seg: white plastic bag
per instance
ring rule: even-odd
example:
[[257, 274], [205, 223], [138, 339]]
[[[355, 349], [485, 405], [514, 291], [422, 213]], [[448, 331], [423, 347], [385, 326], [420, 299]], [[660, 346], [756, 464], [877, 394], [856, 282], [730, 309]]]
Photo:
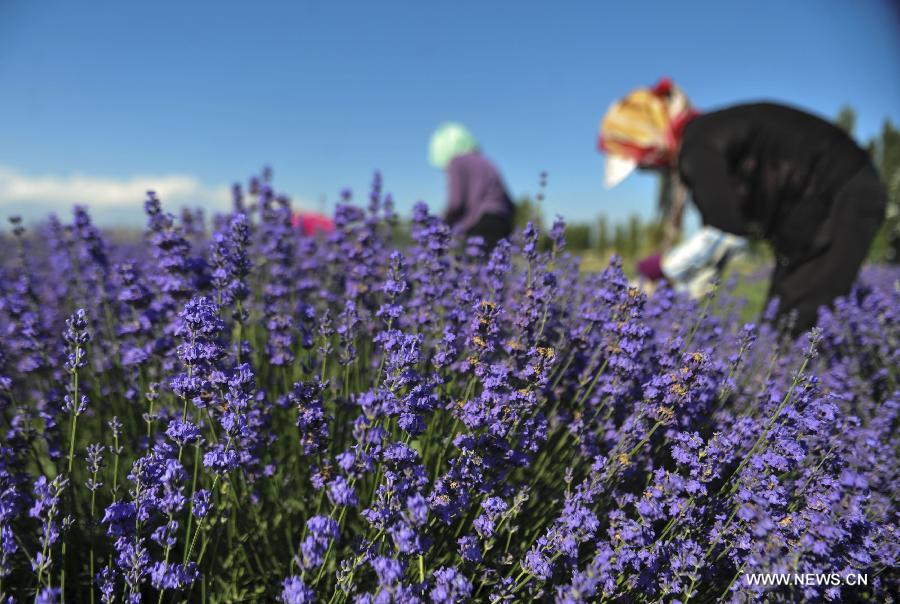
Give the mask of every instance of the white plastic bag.
[[747, 250], [748, 242], [745, 238], [730, 234], [705, 225], [694, 235], [684, 242], [675, 247], [662, 257], [661, 270], [676, 290], [685, 291], [696, 298], [708, 292], [713, 282], [722, 273], [729, 260]]

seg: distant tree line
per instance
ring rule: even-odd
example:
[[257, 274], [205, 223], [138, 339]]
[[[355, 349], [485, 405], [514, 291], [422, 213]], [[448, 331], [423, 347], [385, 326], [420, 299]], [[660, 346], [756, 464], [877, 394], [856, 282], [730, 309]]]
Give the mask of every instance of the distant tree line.
[[[659, 223], [655, 220], [646, 220], [637, 214], [633, 214], [623, 221], [614, 222], [604, 215], [600, 215], [592, 222], [566, 222], [565, 237], [567, 250], [574, 253], [594, 252], [605, 255], [615, 252], [627, 258], [633, 258], [646, 253], [650, 253], [659, 247], [662, 234]], [[521, 229], [529, 221], [534, 222], [544, 233], [548, 229], [540, 205], [530, 198], [522, 198], [517, 202], [515, 223], [517, 229]]]

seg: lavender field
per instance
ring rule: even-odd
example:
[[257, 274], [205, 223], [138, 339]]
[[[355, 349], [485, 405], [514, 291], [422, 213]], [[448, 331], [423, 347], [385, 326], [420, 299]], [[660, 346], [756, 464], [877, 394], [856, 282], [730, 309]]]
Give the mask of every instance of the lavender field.
[[[739, 318], [745, 303], [726, 282], [704, 300], [692, 300], [662, 288], [649, 297], [630, 285], [617, 259], [600, 272], [583, 273], [564, 245], [561, 221], [544, 235], [530, 225], [488, 253], [475, 241], [459, 243], [423, 204], [414, 209], [411, 245], [397, 243], [393, 204], [377, 175], [367, 199], [338, 205], [333, 234], [304, 237], [291, 228], [290, 203], [263, 180], [224, 217], [179, 219], [152, 192], [144, 203], [147, 224], [143, 239], [112, 243], [83, 210], [27, 230], [15, 220], [0, 241], [0, 602], [195, 602], [378, 603], [890, 601], [900, 590], [898, 578], [898, 424], [900, 348], [900, 269], [868, 266], [851, 295], [821, 313], [819, 328], [794, 341], [770, 321], [745, 325]], [[764, 584], [749, 577], [761, 573], [819, 576], [820, 580]]]

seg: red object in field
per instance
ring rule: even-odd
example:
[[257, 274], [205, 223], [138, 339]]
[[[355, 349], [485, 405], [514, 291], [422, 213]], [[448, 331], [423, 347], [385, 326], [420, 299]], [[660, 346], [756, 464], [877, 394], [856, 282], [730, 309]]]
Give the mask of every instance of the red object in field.
[[292, 217], [292, 227], [299, 230], [306, 236], [312, 236], [317, 232], [321, 232], [327, 234], [333, 232], [334, 228], [333, 220], [322, 214], [310, 212], [295, 212]]
[[661, 267], [661, 254], [657, 254], [645, 258], [637, 262], [637, 271], [645, 278], [652, 281], [658, 281], [664, 277]]

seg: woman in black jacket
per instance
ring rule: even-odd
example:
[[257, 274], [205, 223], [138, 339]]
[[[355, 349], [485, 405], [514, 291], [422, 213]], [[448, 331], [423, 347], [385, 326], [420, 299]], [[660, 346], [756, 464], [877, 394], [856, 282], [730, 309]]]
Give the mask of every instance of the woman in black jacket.
[[[601, 123], [599, 147], [607, 153], [607, 184], [615, 184], [636, 167], [671, 170], [682, 199], [689, 193], [705, 224], [726, 232], [769, 241], [777, 257], [768, 297], [778, 297], [780, 315], [796, 312], [794, 330], [797, 334], [816, 324], [818, 308], [848, 293], [884, 216], [887, 195], [870, 158], [843, 130], [824, 120], [794, 108], [771, 103], [743, 104], [704, 114], [693, 111], [681, 91], [666, 79], [653, 88], [637, 90], [611, 108]], [[671, 223], [677, 227], [683, 203], [674, 203]]]

